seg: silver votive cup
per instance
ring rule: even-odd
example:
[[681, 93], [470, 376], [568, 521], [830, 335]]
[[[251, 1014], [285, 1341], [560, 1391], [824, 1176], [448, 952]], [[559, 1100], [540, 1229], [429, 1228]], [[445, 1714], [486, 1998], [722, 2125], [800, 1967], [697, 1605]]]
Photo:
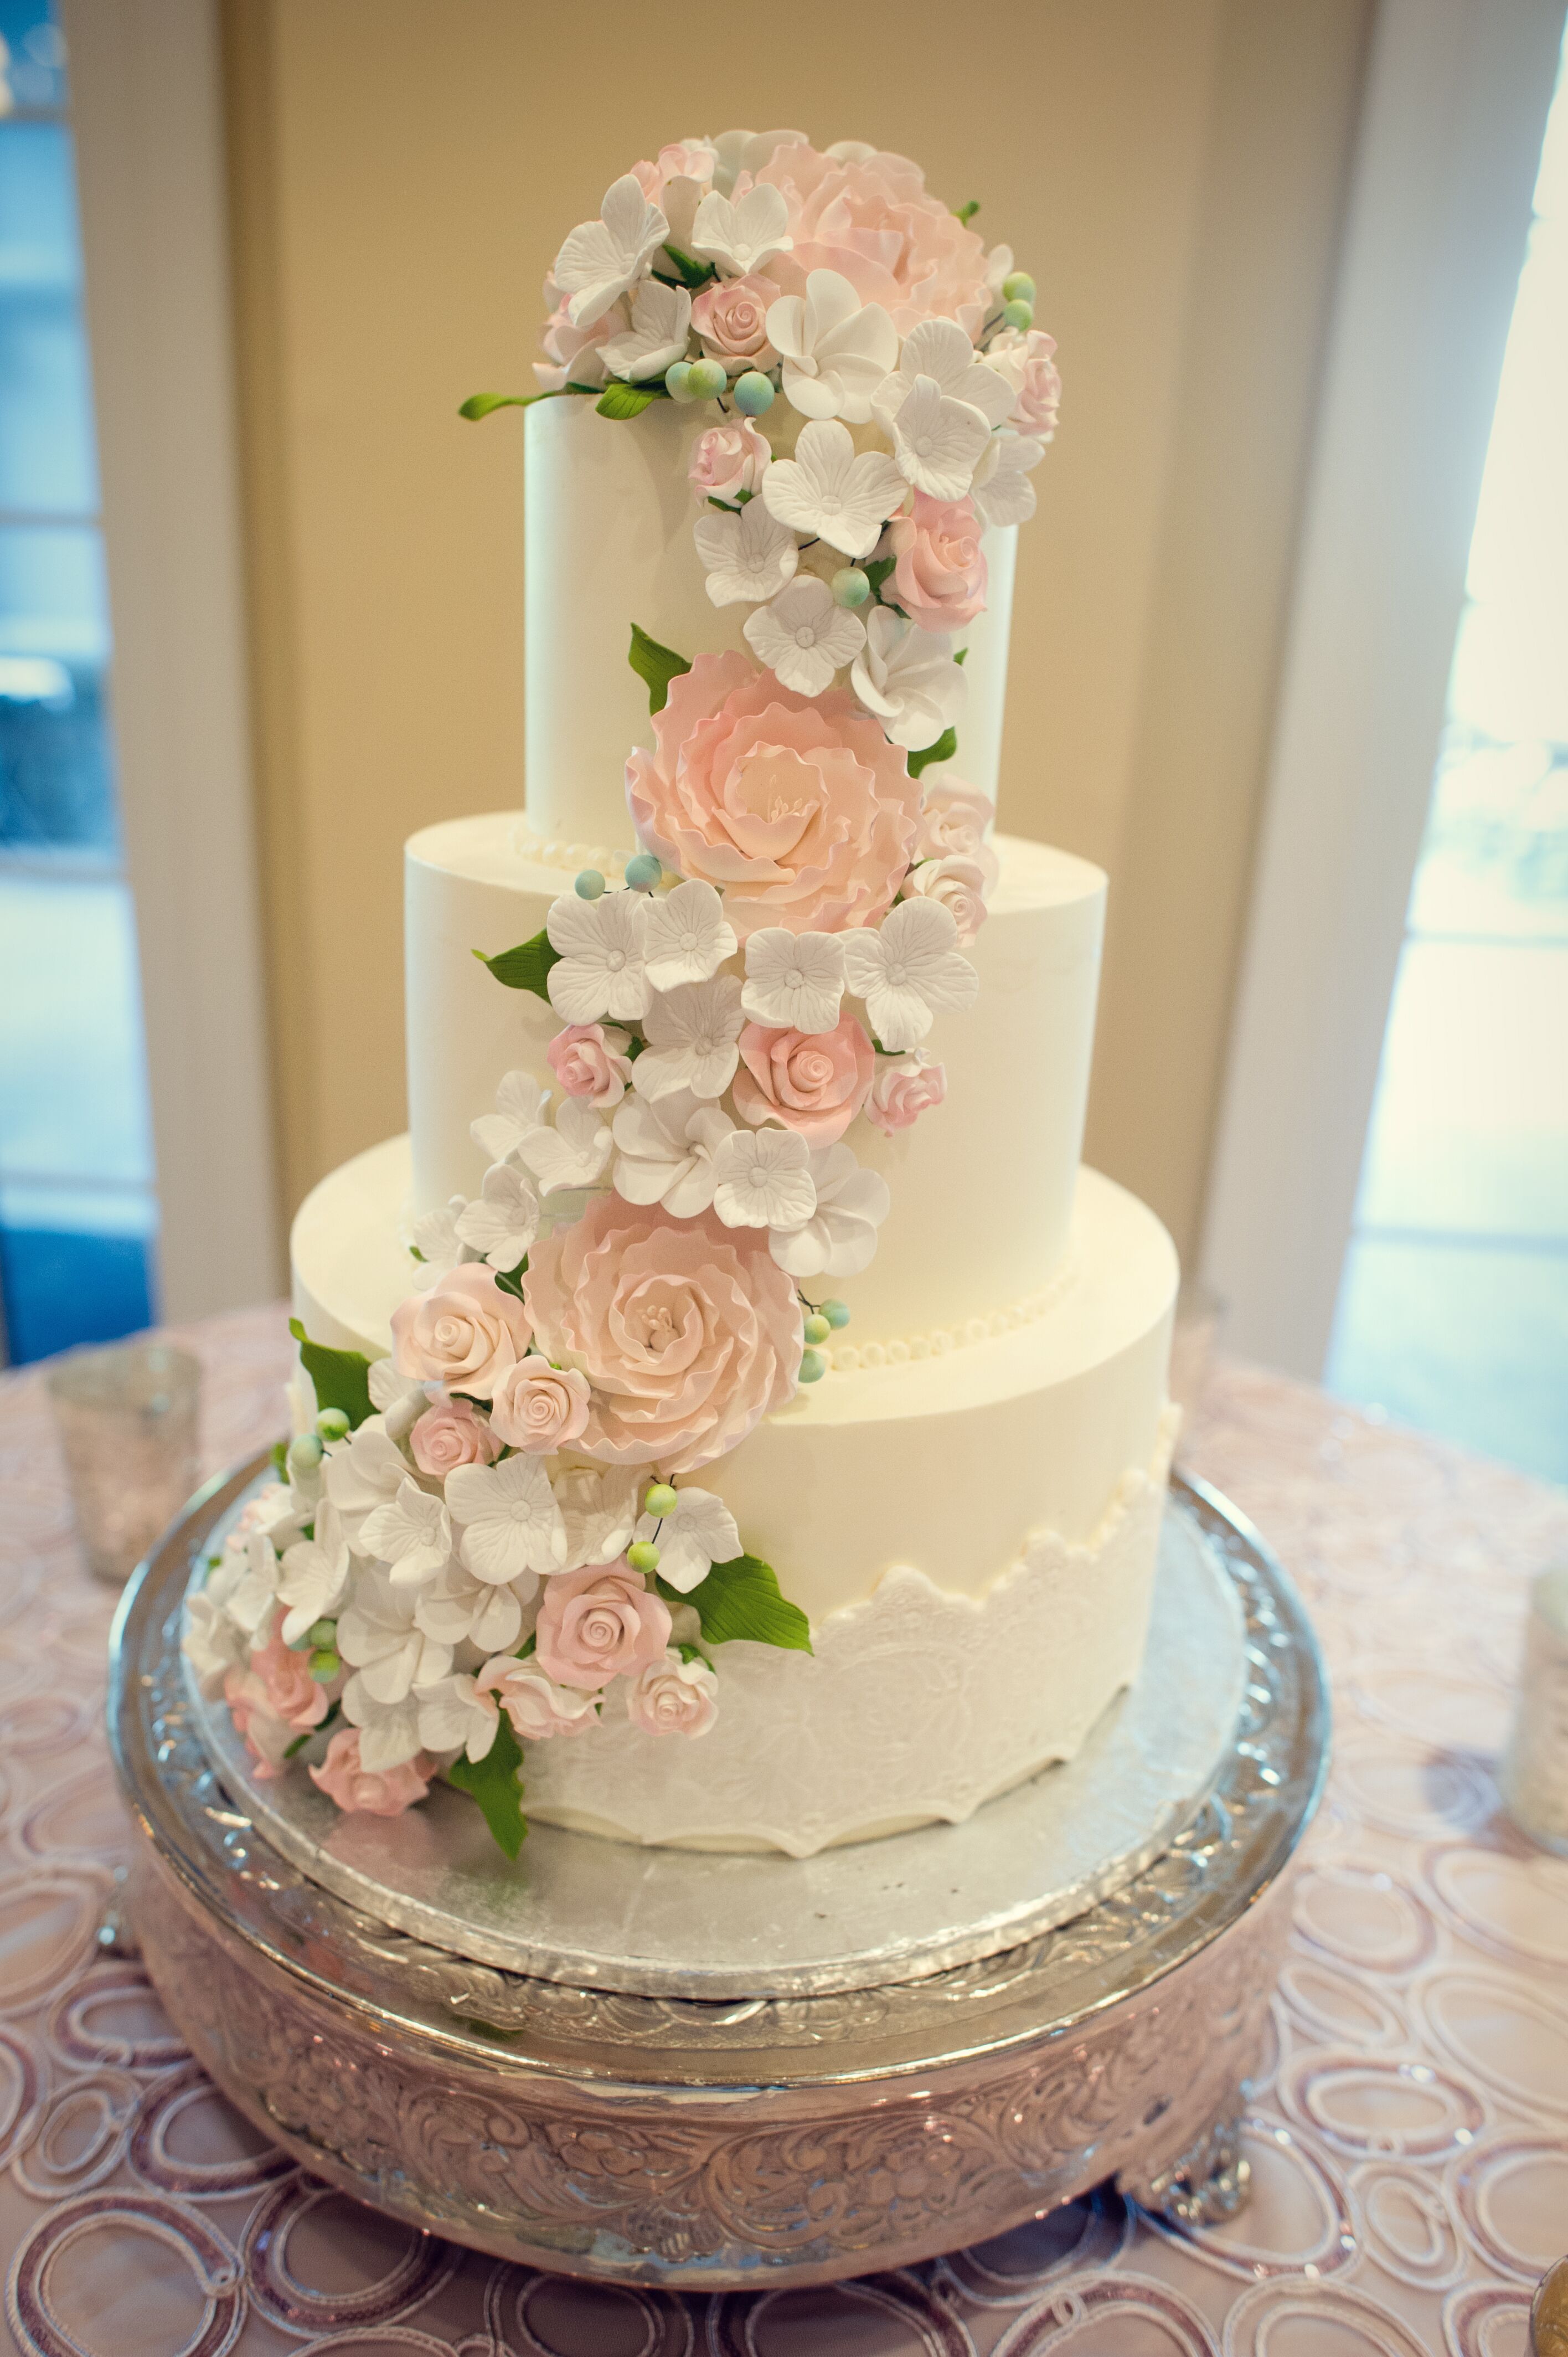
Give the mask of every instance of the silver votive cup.
[[191, 1352], [156, 1339], [140, 1339], [107, 1347], [69, 1352], [48, 1370], [47, 1385], [64, 1451], [77, 1528], [91, 1570], [102, 1579], [122, 1585], [183, 1506], [199, 1482], [198, 1421], [201, 1365]]
[[1199, 1276], [1185, 1277], [1178, 1291], [1175, 1315], [1168, 1383], [1170, 1397], [1182, 1413], [1184, 1437], [1190, 1436], [1211, 1372], [1225, 1307], [1219, 1295]]
[[1568, 1564], [1540, 1572], [1531, 1586], [1513, 1725], [1499, 1775], [1503, 1803], [1518, 1827], [1538, 1845], [1559, 1856], [1568, 1857]]

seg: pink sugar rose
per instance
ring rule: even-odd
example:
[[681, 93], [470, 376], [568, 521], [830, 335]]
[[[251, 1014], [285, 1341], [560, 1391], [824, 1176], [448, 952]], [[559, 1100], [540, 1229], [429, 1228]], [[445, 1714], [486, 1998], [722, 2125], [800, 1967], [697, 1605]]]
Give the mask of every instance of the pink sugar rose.
[[673, 1649], [640, 1674], [627, 1696], [628, 1715], [633, 1724], [649, 1734], [701, 1737], [710, 1730], [717, 1717], [717, 1679], [711, 1666], [702, 1660], [684, 1661]]
[[769, 305], [779, 297], [779, 286], [769, 279], [749, 274], [734, 279], [712, 281], [693, 301], [692, 323], [702, 340], [705, 353], [722, 361], [731, 378], [752, 369], [767, 371], [779, 357], [768, 339], [766, 317]]
[[665, 863], [686, 878], [703, 877], [725, 891], [725, 916], [741, 941], [763, 926], [781, 926], [791, 931], [834, 931], [876, 923], [891, 904], [908, 864], [920, 803], [919, 788], [877, 722], [843, 690], [802, 697], [738, 653], [698, 654], [688, 673], [672, 680], [665, 708], [654, 717], [655, 751], [634, 750], [626, 769], [628, 800], [639, 834]]
[[999, 355], [986, 354], [1015, 388], [1015, 399], [1010, 420], [1018, 431], [1044, 442], [1052, 440], [1058, 420], [1062, 383], [1053, 358], [1057, 348], [1054, 339], [1042, 331], [1033, 329], [1015, 340], [1010, 339]]
[[252, 1772], [257, 1781], [269, 1781], [281, 1774], [289, 1747], [295, 1740], [297, 1731], [274, 1709], [268, 1684], [261, 1671], [253, 1665], [245, 1669], [231, 1668], [225, 1675], [223, 1692], [235, 1728], [243, 1739], [255, 1764]]
[[524, 1284], [531, 1315], [547, 1356], [582, 1370], [593, 1389], [587, 1421], [575, 1445], [584, 1455], [610, 1465], [659, 1465], [667, 1472], [689, 1472], [726, 1453], [795, 1392], [801, 1348], [799, 1309], [791, 1281], [771, 1258], [765, 1232], [725, 1228], [713, 1213], [676, 1222], [657, 1205], [636, 1206], [612, 1192], [594, 1197], [580, 1221], [553, 1229], [534, 1246]]
[[950, 909], [958, 926], [957, 942], [961, 949], [972, 944], [987, 917], [985, 872], [978, 861], [957, 855], [919, 863], [912, 867], [905, 880], [905, 893], [933, 899]]
[[499, 1381], [492, 1399], [491, 1420], [495, 1431], [510, 1447], [533, 1454], [548, 1454], [579, 1438], [587, 1423], [590, 1402], [589, 1383], [575, 1367], [556, 1368], [536, 1352], [518, 1361]]
[[985, 608], [988, 566], [981, 546], [981, 529], [972, 500], [941, 501], [916, 490], [912, 514], [896, 516], [889, 528], [888, 544], [896, 555], [895, 584], [897, 601], [918, 627], [933, 631], [954, 630], [968, 625]]
[[[793, 248], [770, 258], [765, 274], [788, 292], [803, 293], [809, 272], [830, 268], [850, 280], [865, 303], [880, 303], [903, 336], [926, 317], [955, 317], [972, 338], [980, 334], [991, 300], [983, 241], [926, 189], [921, 168], [906, 157], [845, 141], [832, 156], [803, 144], [780, 146], [756, 177], [783, 190]], [[749, 184], [744, 174], [735, 187], [737, 198]]]
[[876, 1057], [865, 1029], [853, 1016], [845, 1014], [832, 1031], [812, 1034], [748, 1023], [739, 1040], [742, 1066], [734, 1082], [734, 1104], [744, 1119], [755, 1125], [772, 1119], [799, 1133], [814, 1147], [832, 1144], [842, 1136], [864, 1102], [873, 1078]]
[[705, 508], [711, 498], [736, 504], [743, 492], [757, 493], [773, 457], [768, 441], [748, 419], [741, 419], [730, 425], [708, 428], [693, 442], [688, 464], [688, 478], [696, 505]]
[[398, 1372], [413, 1381], [439, 1381], [450, 1389], [489, 1400], [504, 1372], [527, 1351], [531, 1330], [522, 1303], [498, 1285], [494, 1272], [480, 1263], [454, 1267], [427, 1293], [409, 1297], [392, 1312], [393, 1361]]
[[568, 1025], [553, 1039], [546, 1049], [546, 1058], [566, 1095], [585, 1099], [598, 1110], [607, 1110], [618, 1104], [632, 1078], [632, 1066], [625, 1051], [629, 1044], [629, 1034], [617, 1027], [596, 1023]]
[[662, 1657], [669, 1641], [672, 1620], [668, 1608], [623, 1561], [607, 1566], [590, 1566], [552, 1577], [547, 1582], [535, 1631], [535, 1660], [549, 1677], [559, 1684], [591, 1690], [599, 1690], [618, 1675], [634, 1675]]
[[421, 1415], [409, 1434], [409, 1445], [416, 1468], [424, 1474], [439, 1480], [462, 1464], [491, 1465], [499, 1454], [501, 1439], [464, 1398], [438, 1402]]
[[877, 1071], [865, 1109], [868, 1119], [889, 1136], [912, 1125], [921, 1113], [944, 1102], [946, 1092], [945, 1067], [918, 1048], [902, 1057], [879, 1059]]
[[435, 1772], [435, 1762], [422, 1750], [410, 1760], [379, 1772], [365, 1770], [360, 1760], [360, 1734], [358, 1728], [341, 1729], [331, 1737], [324, 1763], [309, 1767], [312, 1779], [343, 1813], [393, 1817], [424, 1798]]
[[956, 780], [932, 785], [927, 790], [917, 832], [914, 857], [916, 861], [958, 856], [974, 861], [983, 872], [987, 891], [994, 886], [1000, 869], [997, 857], [985, 834], [995, 817], [994, 803], [975, 789]]
[[330, 1696], [328, 1687], [310, 1675], [308, 1649], [295, 1651], [285, 1645], [280, 1632], [285, 1615], [280, 1608], [274, 1615], [274, 1629], [266, 1644], [252, 1653], [251, 1667], [265, 1685], [268, 1708], [296, 1735], [316, 1727], [327, 1714]]
[[584, 1733], [598, 1721], [597, 1696], [555, 1684], [535, 1658], [522, 1660], [505, 1654], [487, 1663], [475, 1682], [478, 1692], [493, 1692], [520, 1741], [536, 1741]]

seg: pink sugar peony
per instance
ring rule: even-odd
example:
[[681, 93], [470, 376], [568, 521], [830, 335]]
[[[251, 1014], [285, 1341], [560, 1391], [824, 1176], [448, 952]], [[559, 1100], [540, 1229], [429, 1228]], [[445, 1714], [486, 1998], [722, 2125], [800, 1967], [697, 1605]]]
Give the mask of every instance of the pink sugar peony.
[[889, 1136], [912, 1125], [921, 1113], [944, 1102], [946, 1092], [945, 1068], [922, 1049], [916, 1049], [899, 1058], [881, 1058], [865, 1109], [868, 1119]]
[[622, 1562], [606, 1566], [589, 1566], [549, 1578], [535, 1631], [537, 1664], [558, 1684], [590, 1690], [599, 1690], [618, 1675], [634, 1675], [662, 1657], [669, 1641], [671, 1621], [668, 1606], [646, 1587], [642, 1577]]
[[590, 1402], [589, 1384], [575, 1368], [554, 1368], [546, 1358], [535, 1352], [517, 1361], [499, 1381], [492, 1400], [491, 1419], [496, 1434], [510, 1447], [532, 1454], [548, 1454], [579, 1438], [586, 1425]]
[[530, 1339], [529, 1322], [521, 1301], [498, 1285], [494, 1272], [479, 1263], [452, 1268], [428, 1293], [410, 1296], [392, 1312], [393, 1361], [398, 1372], [413, 1381], [438, 1381], [453, 1390], [489, 1400], [502, 1374], [526, 1351]]
[[906, 894], [930, 899], [948, 908], [956, 920], [958, 946], [965, 948], [972, 944], [988, 915], [985, 900], [986, 874], [979, 862], [967, 856], [950, 856], [917, 864], [910, 870], [905, 883]]
[[255, 1764], [252, 1772], [258, 1781], [269, 1781], [282, 1772], [288, 1749], [298, 1732], [274, 1709], [267, 1681], [259, 1669], [253, 1666], [245, 1669], [231, 1668], [225, 1675], [223, 1692], [235, 1728], [246, 1744]]
[[[908, 158], [844, 142], [838, 156], [824, 156], [805, 144], [779, 147], [756, 178], [779, 187], [785, 196], [793, 248], [768, 260], [766, 274], [789, 292], [804, 293], [807, 274], [817, 268], [837, 271], [856, 287], [864, 303], [880, 303], [903, 336], [926, 317], [955, 317], [974, 339], [983, 327], [991, 300], [983, 242], [939, 199], [925, 191], [923, 172]], [[749, 184], [743, 174], [736, 195]]]
[[742, 1066], [734, 1082], [734, 1104], [744, 1119], [756, 1125], [773, 1119], [803, 1135], [813, 1147], [832, 1144], [843, 1135], [861, 1106], [872, 1083], [875, 1054], [861, 1023], [846, 1013], [832, 1031], [812, 1034], [749, 1023], [739, 1039]]
[[618, 1104], [631, 1081], [631, 1063], [624, 1051], [629, 1043], [628, 1034], [614, 1026], [596, 1023], [569, 1025], [556, 1034], [546, 1049], [546, 1058], [566, 1095], [585, 1099], [598, 1110], [607, 1110]]
[[499, 1453], [500, 1439], [464, 1399], [440, 1401], [421, 1415], [409, 1434], [409, 1445], [416, 1468], [424, 1474], [439, 1480], [460, 1465], [493, 1463]]
[[330, 1696], [328, 1686], [310, 1674], [308, 1649], [296, 1652], [285, 1645], [280, 1631], [285, 1616], [281, 1608], [275, 1612], [273, 1631], [265, 1646], [252, 1653], [251, 1669], [264, 1684], [268, 1708], [296, 1735], [316, 1727], [327, 1714]]
[[493, 1692], [520, 1741], [536, 1741], [584, 1733], [598, 1721], [597, 1696], [556, 1684], [534, 1658], [522, 1660], [505, 1654], [487, 1663], [475, 1682], [478, 1692]]
[[757, 493], [772, 459], [770, 445], [748, 419], [741, 419], [730, 425], [708, 428], [693, 442], [688, 464], [688, 478], [695, 504], [704, 509], [711, 498], [736, 504], [743, 492]]
[[341, 1729], [331, 1737], [324, 1763], [309, 1767], [312, 1780], [344, 1813], [394, 1816], [425, 1797], [435, 1765], [423, 1750], [407, 1761], [380, 1772], [368, 1771], [360, 1765], [359, 1728]]
[[555, 1228], [535, 1245], [524, 1282], [530, 1312], [549, 1357], [579, 1368], [593, 1388], [587, 1423], [576, 1444], [583, 1454], [607, 1464], [661, 1466], [667, 1472], [688, 1472], [725, 1454], [795, 1393], [800, 1352], [800, 1314], [790, 1280], [769, 1255], [765, 1232], [726, 1229], [713, 1213], [674, 1222], [659, 1206], [639, 1207], [608, 1192], [593, 1199], [580, 1221]]
[[973, 860], [982, 869], [988, 890], [993, 887], [999, 872], [999, 861], [985, 834], [995, 815], [994, 804], [977, 790], [955, 780], [928, 787], [918, 827], [914, 856], [916, 861], [956, 856]]
[[750, 275], [708, 284], [693, 301], [692, 323], [702, 340], [705, 353], [722, 361], [730, 376], [737, 376], [750, 369], [768, 370], [778, 357], [767, 336], [766, 315], [769, 305], [779, 297], [779, 286], [769, 279]]
[[666, 706], [654, 719], [655, 751], [634, 750], [627, 768], [628, 797], [639, 834], [666, 864], [686, 877], [703, 877], [725, 891], [725, 915], [741, 941], [761, 927], [778, 925], [793, 931], [836, 931], [876, 922], [890, 906], [908, 864], [921, 800], [902, 752], [889, 744], [879, 725], [844, 691], [806, 699], [736, 652], [697, 655], [690, 672], [672, 680]]
[[889, 544], [897, 558], [894, 579], [897, 600], [916, 625], [931, 631], [955, 630], [971, 623], [985, 608], [988, 566], [981, 546], [981, 529], [971, 500], [942, 502], [917, 490], [911, 515], [896, 517], [889, 527]]
[[672, 1650], [639, 1674], [627, 1698], [628, 1714], [633, 1725], [652, 1735], [680, 1735], [693, 1738], [708, 1733], [717, 1717], [717, 1679], [710, 1664], [701, 1660], [685, 1662]]

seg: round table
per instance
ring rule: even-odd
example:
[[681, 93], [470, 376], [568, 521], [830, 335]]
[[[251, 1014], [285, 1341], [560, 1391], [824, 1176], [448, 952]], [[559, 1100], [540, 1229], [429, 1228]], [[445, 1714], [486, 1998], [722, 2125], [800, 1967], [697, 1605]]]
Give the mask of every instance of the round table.
[[[1508, 1720], [1528, 1577], [1568, 1550], [1568, 1496], [1256, 1370], [1220, 1367], [1184, 1457], [1259, 1524], [1305, 1594], [1336, 1682], [1335, 1768], [1294, 1887], [1292, 1947], [1273, 2007], [1274, 2037], [1246, 2133], [1254, 2192], [1240, 2216], [1215, 2229], [1175, 2230], [1101, 2192], [998, 2241], [904, 2272], [810, 2291], [680, 2297], [576, 2285], [416, 2236], [307, 2179], [216, 2096], [169, 2030], [135, 1964], [102, 1945], [125, 1835], [102, 1733], [106, 1638], [114, 1599], [81, 1568], [42, 1385], [36, 1372], [0, 1378], [0, 2234], [14, 2346], [54, 2357], [220, 2357], [313, 2350], [356, 2357], [1253, 2357], [1296, 2347], [1332, 2357], [1519, 2357], [1534, 2279], [1568, 2247], [1568, 1867], [1533, 1853], [1500, 1813], [1492, 1771]], [[180, 1335], [206, 1361], [205, 1449], [211, 1470], [236, 1461], [279, 1429], [289, 1346], [280, 1308], [220, 1318]]]

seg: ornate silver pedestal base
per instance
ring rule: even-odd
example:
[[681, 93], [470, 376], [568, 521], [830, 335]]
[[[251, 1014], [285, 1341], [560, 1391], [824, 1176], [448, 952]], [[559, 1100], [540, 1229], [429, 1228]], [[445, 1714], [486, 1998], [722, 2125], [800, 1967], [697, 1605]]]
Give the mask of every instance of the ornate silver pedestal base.
[[230, 2097], [322, 2178], [421, 2225], [499, 2255], [590, 2277], [714, 2289], [805, 2283], [901, 2265], [993, 2234], [1105, 2180], [1176, 2219], [1223, 2217], [1244, 2195], [1233, 2127], [1261, 2045], [1287, 1920], [1279, 1880], [1316, 1799], [1326, 1749], [1326, 1703], [1316, 1648], [1288, 1580], [1220, 1500], [1179, 1483], [1176, 1502], [1219, 1549], [1247, 1616], [1249, 1680], [1237, 1735], [1207, 1802], [1162, 1857], [1106, 1900], [1021, 1945], [920, 1979], [820, 1995], [691, 1999], [578, 1987], [464, 1959], [355, 1910], [266, 1842], [202, 1750], [177, 1658], [177, 1609], [192, 1553], [252, 1472], [249, 1467], [200, 1501], [156, 1556], [120, 1617], [112, 1714], [117, 1758], [138, 1831], [130, 1905], [149, 1971], [190, 2044]]

